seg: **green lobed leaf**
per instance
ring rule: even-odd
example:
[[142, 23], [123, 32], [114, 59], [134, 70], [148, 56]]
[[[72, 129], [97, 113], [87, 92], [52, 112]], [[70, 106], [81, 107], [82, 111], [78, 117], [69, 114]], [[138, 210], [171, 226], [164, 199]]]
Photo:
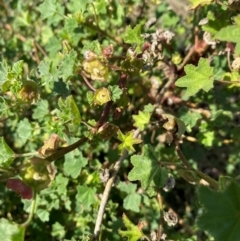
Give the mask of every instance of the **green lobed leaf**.
[[240, 54], [240, 27], [236, 25], [229, 25], [231, 26], [227, 26], [221, 29], [216, 33], [215, 38], [222, 41], [227, 41], [236, 43], [235, 52], [236, 54]]
[[41, 14], [41, 16], [42, 20], [53, 17], [56, 13], [57, 9], [57, 0], [46, 0], [41, 4], [39, 5], [38, 9]]
[[81, 118], [79, 110], [72, 96], [68, 96], [64, 101], [62, 98], [59, 98], [58, 104], [61, 111], [59, 114], [59, 118], [64, 122], [66, 123], [70, 132], [73, 133], [77, 132], [78, 129], [81, 122]]
[[25, 229], [19, 225], [8, 220], [3, 218], [1, 218], [0, 221], [0, 240], [5, 241], [24, 241]]
[[140, 211], [139, 207], [141, 202], [141, 195], [137, 193], [136, 194], [137, 185], [135, 184], [130, 183], [120, 182], [117, 187], [122, 191], [127, 193], [128, 195], [124, 198], [123, 203], [123, 207], [128, 210], [135, 211], [133, 212], [138, 212]]
[[144, 42], [144, 39], [142, 35], [141, 37], [142, 24], [138, 24], [132, 29], [129, 25], [127, 28], [124, 36], [123, 39], [125, 43], [133, 44], [137, 46], [136, 49], [137, 53], [139, 53], [141, 52], [141, 48]]
[[143, 237], [144, 235], [138, 227], [138, 226], [133, 224], [124, 213], [123, 215], [123, 220], [124, 224], [127, 229], [126, 231], [120, 230], [118, 231], [121, 236], [123, 237], [127, 237], [128, 239], [128, 241], [136, 241]]
[[45, 116], [47, 116], [49, 113], [49, 104], [47, 100], [44, 100], [42, 99], [37, 102], [36, 107], [33, 111], [33, 113], [32, 118], [39, 121], [43, 121]]
[[4, 137], [0, 137], [0, 165], [3, 166], [7, 167], [10, 166], [10, 165], [14, 159], [15, 158], [15, 154], [12, 149], [8, 146], [4, 139]]
[[198, 91], [203, 90], [207, 92], [212, 88], [213, 88], [213, 80], [214, 82], [213, 74], [213, 69], [209, 64], [207, 59], [201, 58], [200, 59], [197, 67], [191, 64], [186, 65], [184, 68], [186, 75], [180, 78], [176, 81], [175, 85], [179, 87], [187, 87], [184, 97], [189, 97], [195, 95]]
[[112, 85], [114, 86], [108, 86], [109, 91], [110, 89], [111, 94], [111, 98], [114, 102], [119, 99], [120, 99], [121, 96], [123, 91], [116, 85]]
[[86, 209], [89, 209], [93, 203], [94, 204], [96, 201], [95, 196], [97, 188], [96, 190], [96, 188], [88, 187], [85, 185], [81, 186], [78, 186], [77, 188], [77, 192], [76, 197], [77, 201], [81, 203]]
[[223, 192], [219, 192], [209, 189], [208, 187], [202, 186], [198, 189], [198, 195], [199, 199], [205, 210], [205, 211], [200, 217], [198, 221], [198, 225], [204, 230], [208, 231], [217, 241], [230, 241], [239, 240], [240, 220], [239, 209], [240, 211], [240, 186], [233, 181]]
[[189, 111], [185, 113], [179, 118], [184, 122], [184, 123], [186, 126], [187, 131], [190, 132], [195, 125], [196, 125], [198, 120], [201, 119], [202, 115], [195, 111]]
[[33, 130], [31, 125], [27, 118], [25, 118], [19, 122], [16, 132], [18, 136], [21, 140], [22, 141], [22, 145], [24, 145], [29, 138], [31, 137], [32, 133]]
[[75, 63], [77, 55], [76, 51], [72, 50], [70, 52], [65, 55], [64, 56], [59, 67], [59, 76], [62, 77], [63, 81], [67, 81], [69, 78], [75, 74]]
[[157, 158], [157, 155], [151, 145], [144, 145], [142, 155], [135, 155], [131, 157], [131, 162], [133, 165], [133, 169], [129, 172], [128, 177], [129, 181], [134, 181], [139, 180], [141, 183], [142, 188], [146, 190], [150, 197], [151, 196], [155, 195], [155, 190], [163, 187], [163, 186], [168, 175], [165, 169], [162, 168], [161, 165], [159, 158]]
[[65, 227], [60, 224], [59, 222], [55, 222], [52, 226], [52, 231], [51, 233], [53, 237], [58, 237], [56, 238], [61, 239], [65, 237], [66, 232]]
[[84, 158], [81, 152], [79, 156], [75, 156], [73, 152], [71, 152], [65, 155], [64, 167], [63, 165], [64, 171], [65, 173], [73, 178], [77, 178], [79, 175], [82, 169], [82, 168], [86, 166], [88, 162], [87, 158]]
[[148, 125], [151, 116], [149, 112], [145, 112], [139, 111], [138, 115], [132, 115], [133, 121], [134, 119], [134, 126], [137, 127], [142, 131], [143, 131], [146, 125], [147, 123]]
[[123, 202], [123, 206], [125, 209], [130, 210], [134, 212], [138, 212], [140, 211], [139, 207], [141, 203], [141, 195], [140, 195], [137, 193], [132, 193], [128, 194], [124, 199]]

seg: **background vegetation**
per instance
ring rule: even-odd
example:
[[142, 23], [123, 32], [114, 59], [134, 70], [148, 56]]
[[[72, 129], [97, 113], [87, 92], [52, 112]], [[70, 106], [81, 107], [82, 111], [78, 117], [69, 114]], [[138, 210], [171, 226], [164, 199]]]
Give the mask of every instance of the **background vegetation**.
[[240, 217], [239, 157], [240, 115], [239, 109], [240, 29], [239, 1], [192, 0], [188, 1], [93, 0], [50, 0], [40, 1], [10, 0], [0, 2], [0, 126], [0, 205], [0, 240], [10, 241], [75, 240], [141, 240], [239, 241]]

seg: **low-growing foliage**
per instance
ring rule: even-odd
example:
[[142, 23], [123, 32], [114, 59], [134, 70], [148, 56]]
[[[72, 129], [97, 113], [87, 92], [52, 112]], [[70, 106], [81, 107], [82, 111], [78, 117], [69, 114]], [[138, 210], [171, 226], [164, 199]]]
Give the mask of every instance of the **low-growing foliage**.
[[239, 241], [240, 224], [239, 144], [240, 138], [239, 119], [240, 55], [240, 0], [169, 0], [165, 1], [67, 0], [48, 0], [34, 1], [10, 0], [0, 2], [0, 116], [1, 120], [0, 139], [0, 240], [6, 241], [41, 240], [85, 241], [136, 240], [158, 241], [162, 240], [193, 241], [215, 240], [220, 241]]

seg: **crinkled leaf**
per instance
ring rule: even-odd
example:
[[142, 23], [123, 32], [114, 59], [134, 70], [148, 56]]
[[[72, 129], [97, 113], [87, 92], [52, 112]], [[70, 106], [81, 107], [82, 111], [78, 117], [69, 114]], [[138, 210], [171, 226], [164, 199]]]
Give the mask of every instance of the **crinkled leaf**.
[[40, 5], [39, 5], [38, 9], [41, 14], [42, 21], [43, 20], [47, 18], [53, 17], [57, 12], [57, 0], [46, 0]]
[[198, 224], [202, 229], [207, 231], [218, 241], [228, 241], [239, 240], [240, 220], [239, 209], [240, 211], [240, 186], [234, 182], [227, 186], [227, 188], [222, 192], [218, 192], [210, 189], [204, 186], [200, 186], [198, 193], [199, 199], [203, 206], [205, 211], [199, 219]]
[[138, 226], [133, 224], [124, 213], [123, 215], [123, 220], [124, 224], [127, 229], [126, 231], [120, 230], [118, 231], [121, 236], [123, 237], [127, 237], [128, 239], [128, 241], [136, 241], [143, 237], [144, 235], [138, 227]]
[[201, 58], [200, 59], [197, 67], [191, 64], [186, 65], [184, 68], [186, 75], [180, 78], [176, 81], [175, 85], [179, 87], [186, 87], [187, 89], [185, 93], [184, 97], [189, 97], [195, 95], [198, 91], [203, 90], [207, 92], [212, 88], [213, 88], [213, 83], [214, 79], [213, 74], [213, 69], [209, 64], [207, 59]]
[[16, 78], [20, 76], [22, 74], [23, 70], [23, 62], [24, 64], [23, 60], [21, 60], [13, 64], [11, 71], [11, 72], [15, 77]]
[[32, 133], [33, 130], [29, 121], [27, 121], [29, 120], [25, 118], [19, 122], [16, 132], [18, 136], [21, 140], [22, 141], [22, 145], [24, 145], [29, 138], [31, 137]]
[[6, 80], [7, 82], [8, 76], [8, 66], [6, 62], [4, 61], [0, 63], [0, 85], [2, 85]]
[[44, 83], [48, 83], [47, 84], [53, 81], [54, 81], [54, 77], [53, 70], [52, 62], [42, 61], [41, 61], [38, 67], [38, 71], [40, 72], [40, 75], [43, 79]]
[[4, 137], [0, 137], [0, 166], [4, 166], [6, 167], [10, 166], [10, 165], [14, 159], [15, 158], [15, 154], [12, 149], [8, 146], [4, 139]]
[[59, 67], [59, 76], [62, 77], [63, 81], [67, 81], [69, 78], [75, 74], [75, 63], [77, 55], [76, 51], [72, 50], [70, 52], [65, 55], [64, 55]]
[[101, 46], [98, 40], [90, 41], [91, 40], [88, 40], [84, 41], [84, 46], [81, 50], [82, 54], [85, 54], [87, 50], [88, 51], [91, 51], [95, 53], [96, 55], [100, 55], [102, 50], [101, 47]]
[[6, 219], [2, 218], [0, 220], [0, 240], [5, 241], [24, 241], [25, 228], [21, 227], [21, 226]]
[[129, 25], [127, 28], [124, 36], [123, 39], [125, 43], [133, 44], [137, 46], [136, 49], [137, 53], [139, 53], [141, 52], [141, 48], [144, 42], [144, 39], [142, 35], [141, 37], [142, 24], [138, 24], [132, 29]]
[[77, 178], [79, 175], [82, 169], [88, 162], [87, 158], [84, 158], [81, 152], [79, 156], [75, 156], [73, 152], [71, 152], [66, 155], [65, 156], [65, 160], [63, 168], [67, 175], [69, 175], [73, 178]]
[[119, 130], [117, 133], [117, 138], [122, 142], [118, 147], [119, 151], [120, 149], [121, 154], [124, 150], [125, 148], [128, 151], [135, 151], [134, 147], [133, 146], [134, 144], [138, 144], [142, 142], [142, 140], [137, 138], [134, 138], [134, 131], [130, 131], [125, 134], [127, 135], [125, 135]]
[[151, 116], [149, 112], [145, 112], [139, 111], [138, 115], [132, 115], [132, 117], [134, 121], [134, 126], [139, 128], [142, 132], [144, 129], [146, 124], [148, 124]]
[[191, 3], [190, 9], [194, 9], [198, 7], [210, 4], [215, 0], [189, 0]]
[[3, 115], [7, 115], [9, 108], [5, 100], [0, 95], [0, 117]]
[[143, 151], [142, 155], [135, 155], [131, 157], [131, 162], [134, 166], [132, 170], [128, 173], [128, 178], [130, 181], [134, 181], [139, 180], [143, 189], [147, 190], [147, 193], [151, 196], [155, 195], [155, 190], [163, 187], [163, 186], [168, 175], [165, 169], [162, 168], [161, 165], [159, 158], [156, 156], [158, 155], [150, 145], [146, 145], [143, 147]]
[[58, 104], [61, 111], [59, 114], [60, 119], [65, 123], [67, 124], [69, 131], [73, 133], [77, 131], [79, 127], [81, 120], [81, 118], [79, 110], [72, 96], [68, 96], [64, 101], [62, 98], [59, 98]]
[[96, 192], [96, 188], [90, 187], [92, 188], [85, 186], [87, 185], [82, 185], [84, 186], [78, 186], [77, 188], [77, 192], [76, 197], [77, 201], [84, 205], [86, 209], [89, 209], [93, 203], [94, 204], [96, 201], [95, 196]]

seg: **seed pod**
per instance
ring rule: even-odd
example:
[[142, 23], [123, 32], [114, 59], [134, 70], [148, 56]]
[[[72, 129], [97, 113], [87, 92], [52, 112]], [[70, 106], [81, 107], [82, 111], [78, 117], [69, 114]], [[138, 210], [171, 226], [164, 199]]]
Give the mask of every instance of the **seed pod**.
[[94, 104], [98, 105], [102, 105], [110, 101], [111, 99], [111, 94], [109, 90], [107, 88], [103, 87], [104, 88], [101, 88], [95, 91], [93, 99]]
[[22, 101], [27, 102], [31, 104], [36, 102], [39, 97], [38, 88], [37, 84], [33, 81], [24, 81], [23, 84], [23, 86], [19, 93], [19, 97]]
[[55, 174], [55, 170], [51, 163], [48, 162], [43, 159], [36, 157], [34, 157], [30, 159], [24, 164], [19, 167], [19, 173], [24, 183], [36, 191], [39, 191], [48, 187], [51, 183], [54, 178]]

